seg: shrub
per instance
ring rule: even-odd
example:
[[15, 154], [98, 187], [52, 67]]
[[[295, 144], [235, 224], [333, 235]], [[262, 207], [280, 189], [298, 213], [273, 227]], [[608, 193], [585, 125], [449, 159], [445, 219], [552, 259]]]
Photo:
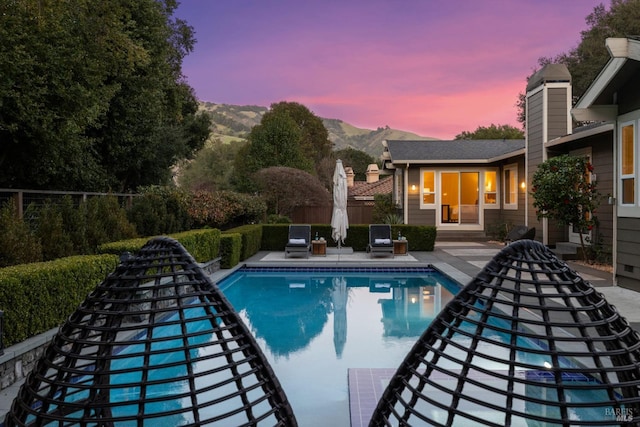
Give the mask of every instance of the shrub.
[[23, 220], [18, 217], [17, 210], [15, 204], [12, 200], [0, 207], [0, 267], [4, 267], [17, 264], [35, 262], [42, 260], [42, 247], [37, 237], [32, 234], [28, 226]]
[[266, 205], [260, 197], [243, 194], [230, 191], [218, 191], [213, 193], [204, 191], [194, 193], [188, 211], [195, 225], [202, 227], [206, 226], [220, 228], [224, 229], [235, 226], [258, 222], [263, 218], [266, 212]]
[[150, 236], [180, 232], [191, 229], [192, 221], [189, 212], [189, 207], [191, 203], [191, 195], [181, 190], [169, 187], [151, 186], [140, 189], [141, 196], [134, 199], [132, 206], [127, 212], [129, 221], [133, 223], [139, 235]]
[[125, 209], [120, 206], [117, 197], [112, 196], [90, 198], [86, 203], [87, 231], [87, 243], [92, 253], [95, 253], [98, 247], [103, 243], [125, 239], [129, 239], [137, 236], [135, 227], [127, 218], [127, 213]]
[[118, 258], [112, 255], [66, 257], [51, 261], [18, 265], [0, 269], [0, 306], [4, 311], [4, 336], [6, 345], [11, 345], [58, 326], [67, 318], [96, 286], [117, 266]]
[[242, 246], [242, 235], [239, 233], [225, 233], [227, 234], [222, 234], [220, 242], [220, 252], [221, 260], [220, 264], [221, 268], [228, 269], [237, 265], [240, 261]]
[[372, 214], [372, 222], [375, 223], [382, 223], [380, 224], [389, 223], [385, 220], [391, 215], [396, 215], [397, 211], [396, 207], [393, 203], [391, 194], [378, 194], [374, 196], [374, 201], [375, 205]]
[[227, 233], [238, 233], [241, 235], [242, 245], [240, 256], [240, 260], [245, 260], [258, 252], [261, 248], [263, 232], [263, 225], [246, 225], [244, 226], [236, 227], [227, 231]]
[[[46, 261], [73, 255], [76, 254], [71, 236], [65, 228], [65, 224], [63, 218], [62, 210], [58, 203], [72, 203], [70, 197], [65, 197], [64, 199], [54, 202], [48, 199], [41, 207], [37, 208], [36, 221], [36, 234], [41, 243], [43, 260]], [[32, 209], [31, 205], [28, 209]]]

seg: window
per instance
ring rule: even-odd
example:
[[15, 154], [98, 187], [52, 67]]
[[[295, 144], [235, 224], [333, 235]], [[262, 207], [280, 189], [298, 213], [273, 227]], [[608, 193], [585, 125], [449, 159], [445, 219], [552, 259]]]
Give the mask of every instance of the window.
[[635, 205], [635, 152], [635, 134], [634, 123], [622, 125], [621, 134], [621, 157], [620, 161], [621, 183], [621, 203], [624, 205]]
[[484, 204], [491, 205], [497, 204], [497, 175], [496, 171], [484, 171]]
[[517, 164], [511, 164], [504, 167], [503, 174], [503, 203], [505, 209], [517, 209], [518, 193], [518, 187]]
[[435, 204], [435, 171], [424, 171], [422, 174], [422, 205], [430, 205]]

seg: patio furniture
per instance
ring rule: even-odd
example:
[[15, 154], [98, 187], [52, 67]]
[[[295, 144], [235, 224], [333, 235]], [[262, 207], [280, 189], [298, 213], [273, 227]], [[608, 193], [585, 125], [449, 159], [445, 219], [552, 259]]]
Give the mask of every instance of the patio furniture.
[[311, 247], [311, 225], [289, 225], [288, 241], [285, 247], [285, 258], [291, 255], [299, 255], [301, 254], [308, 258]]
[[391, 233], [391, 226], [387, 224], [369, 224], [369, 242], [367, 247], [367, 251], [372, 256], [376, 256], [380, 255], [385, 256], [394, 256], [394, 245]]
[[484, 268], [441, 312], [421, 336], [389, 382], [372, 416], [370, 426], [407, 425], [483, 425], [494, 426], [517, 425], [640, 425], [640, 337], [598, 291], [571, 269], [543, 244], [533, 240], [519, 240], [502, 249]]
[[176, 240], [163, 237], [150, 240], [135, 256], [122, 257], [120, 265], [86, 299], [62, 326], [20, 389], [5, 420], [5, 426], [30, 425], [177, 425], [297, 426], [295, 416], [284, 392], [266, 358], [242, 319], [189, 253]]

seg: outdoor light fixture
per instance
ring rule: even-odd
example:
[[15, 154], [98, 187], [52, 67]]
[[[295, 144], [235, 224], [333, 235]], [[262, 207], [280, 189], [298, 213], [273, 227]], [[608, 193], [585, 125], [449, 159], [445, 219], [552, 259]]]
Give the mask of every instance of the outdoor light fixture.
[[410, 188], [412, 192], [416, 192], [417, 190], [417, 186], [414, 184], [412, 184]]
[[524, 190], [522, 191], [526, 190], [526, 182], [524, 181], [522, 181], [520, 185], [522, 190]]

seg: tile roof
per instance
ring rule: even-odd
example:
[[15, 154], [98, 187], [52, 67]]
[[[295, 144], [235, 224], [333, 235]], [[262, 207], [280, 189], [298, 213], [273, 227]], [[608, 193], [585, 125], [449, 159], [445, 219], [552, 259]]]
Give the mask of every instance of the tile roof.
[[387, 194], [391, 193], [393, 185], [393, 181], [391, 177], [382, 177], [379, 181], [372, 183], [368, 183], [364, 181], [356, 181], [353, 186], [348, 188], [348, 197], [361, 197], [368, 196], [372, 197], [377, 194]]
[[494, 161], [505, 156], [523, 154], [525, 145], [525, 139], [509, 140], [497, 139], [499, 140], [440, 140], [436, 141], [428, 140], [386, 140], [389, 153], [393, 162], [423, 163], [445, 161], [485, 162]]

